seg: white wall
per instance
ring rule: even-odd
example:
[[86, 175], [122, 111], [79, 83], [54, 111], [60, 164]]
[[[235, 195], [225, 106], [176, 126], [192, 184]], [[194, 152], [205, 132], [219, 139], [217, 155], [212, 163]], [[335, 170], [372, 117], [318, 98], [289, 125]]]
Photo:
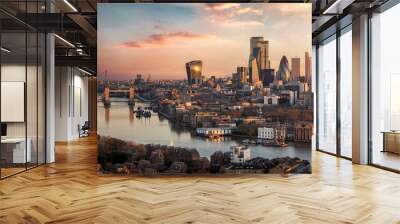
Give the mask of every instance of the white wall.
[[55, 141], [67, 141], [79, 138], [78, 125], [83, 125], [88, 119], [88, 78], [81, 72], [75, 68], [69, 67], [56, 67], [55, 96]]

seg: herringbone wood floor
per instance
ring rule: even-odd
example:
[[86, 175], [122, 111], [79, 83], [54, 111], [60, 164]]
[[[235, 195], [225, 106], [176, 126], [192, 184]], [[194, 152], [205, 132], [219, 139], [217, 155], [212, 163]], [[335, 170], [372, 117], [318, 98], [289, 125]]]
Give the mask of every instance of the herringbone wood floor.
[[101, 176], [96, 173], [96, 147], [95, 138], [87, 138], [81, 141], [57, 145], [57, 163], [40, 167], [10, 178], [0, 181], [0, 223], [222, 223], [375, 223], [400, 223], [400, 175], [367, 166], [353, 165], [348, 161], [317, 152], [313, 152], [313, 175], [294, 175], [287, 178], [277, 175], [268, 175], [229, 177], [171, 177], [155, 178], [116, 176]]

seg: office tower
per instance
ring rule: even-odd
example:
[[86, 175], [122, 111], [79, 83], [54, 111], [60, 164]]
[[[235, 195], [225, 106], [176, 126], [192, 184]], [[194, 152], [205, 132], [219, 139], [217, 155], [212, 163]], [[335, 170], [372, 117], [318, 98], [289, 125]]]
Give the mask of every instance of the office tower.
[[291, 80], [298, 81], [300, 77], [300, 58], [298, 57], [296, 57], [291, 59]]
[[249, 82], [249, 76], [247, 67], [237, 67], [237, 70], [238, 78], [241, 83], [245, 83]]
[[194, 61], [193, 61], [186, 63], [186, 67], [188, 82], [189, 85], [198, 84], [200, 84], [202, 80], [202, 61], [198, 60]]
[[269, 42], [263, 39], [265, 38], [261, 37], [251, 37], [250, 40], [250, 47], [249, 66], [249, 70], [255, 70], [251, 67], [254, 66], [252, 63], [253, 58], [256, 59], [256, 63], [257, 73], [260, 74], [262, 69], [268, 69], [270, 66], [269, 61], [270, 63], [269, 56]]
[[263, 84], [263, 86], [269, 86], [269, 84], [273, 82], [275, 78], [275, 70], [273, 69], [262, 69], [261, 72], [261, 80]]
[[310, 57], [309, 52], [305, 52], [305, 81], [310, 84], [311, 84], [311, 77], [312, 73], [311, 68], [311, 55]]
[[290, 78], [290, 74], [288, 61], [286, 57], [287, 56], [283, 56], [280, 61], [279, 68], [277, 74], [277, 80], [280, 80], [284, 82], [288, 82]]
[[253, 84], [254, 84], [260, 80], [259, 71], [258, 67], [257, 66], [257, 59], [255, 57], [251, 57], [250, 61], [249, 62], [249, 81]]

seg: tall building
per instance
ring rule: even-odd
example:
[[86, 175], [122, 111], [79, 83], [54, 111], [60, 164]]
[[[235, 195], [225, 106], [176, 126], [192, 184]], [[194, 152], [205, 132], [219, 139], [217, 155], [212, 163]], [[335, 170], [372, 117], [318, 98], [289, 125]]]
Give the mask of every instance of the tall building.
[[279, 68], [277, 72], [277, 80], [280, 80], [284, 82], [288, 82], [290, 78], [289, 64], [287, 59], [286, 56], [283, 56], [281, 59], [279, 66]]
[[237, 69], [238, 79], [239, 79], [241, 83], [245, 83], [249, 82], [249, 76], [247, 67], [237, 67]]
[[291, 80], [293, 80], [298, 81], [300, 77], [300, 58], [298, 57], [296, 57], [291, 59]]
[[310, 57], [309, 52], [305, 52], [305, 81], [310, 84], [311, 84], [311, 78], [312, 80], [311, 75], [312, 75], [311, 64], [312, 63], [311, 56]]
[[200, 60], [195, 60], [197, 61], [193, 61], [186, 63], [186, 67], [188, 83], [190, 85], [196, 84], [200, 84], [202, 80], [202, 61]]
[[257, 73], [260, 74], [262, 69], [266, 69], [270, 68], [269, 51], [269, 42], [266, 40], [264, 40], [264, 37], [251, 37], [250, 40], [250, 47], [249, 66], [249, 70], [254, 71], [253, 66], [254, 66], [252, 62], [254, 58], [256, 61], [256, 65]]
[[254, 84], [258, 82], [259, 82], [260, 79], [259, 70], [257, 66], [257, 59], [253, 57], [252, 57], [249, 62], [249, 81]]
[[265, 86], [269, 86], [269, 84], [273, 82], [275, 78], [275, 70], [273, 69], [262, 69], [261, 72], [261, 80], [263, 84], [264, 88]]

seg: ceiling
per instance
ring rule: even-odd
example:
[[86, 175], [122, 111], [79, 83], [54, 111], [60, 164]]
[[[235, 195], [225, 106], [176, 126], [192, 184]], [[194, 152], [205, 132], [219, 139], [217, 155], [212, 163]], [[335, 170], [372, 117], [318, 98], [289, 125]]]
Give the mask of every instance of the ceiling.
[[[2, 32], [11, 34], [7, 34], [7, 38], [13, 39], [11, 35], [26, 30], [45, 32], [53, 32], [57, 34], [56, 43], [56, 65], [60, 65], [78, 66], [96, 74], [97, 42], [97, 3], [146, 2], [187, 2], [187, 0], [176, 0], [172, 1], [162, 0], [135, 0], [47, 0], [47, 5], [45, 0], [24, 1], [18, 0], [1, 0], [0, 5], [0, 19]], [[325, 33], [340, 20], [346, 17], [353, 16], [380, 5], [387, 0], [312, 0], [313, 7], [312, 11], [313, 35], [313, 40], [316, 40]], [[267, 1], [257, 0], [251, 1], [234, 1], [237, 2], [282, 2], [289, 3], [310, 2], [312, 1], [286, 0], [271, 0]], [[227, 2], [225, 1], [213, 1], [191, 1], [194, 2]], [[20, 38], [15, 38], [16, 42]]]

